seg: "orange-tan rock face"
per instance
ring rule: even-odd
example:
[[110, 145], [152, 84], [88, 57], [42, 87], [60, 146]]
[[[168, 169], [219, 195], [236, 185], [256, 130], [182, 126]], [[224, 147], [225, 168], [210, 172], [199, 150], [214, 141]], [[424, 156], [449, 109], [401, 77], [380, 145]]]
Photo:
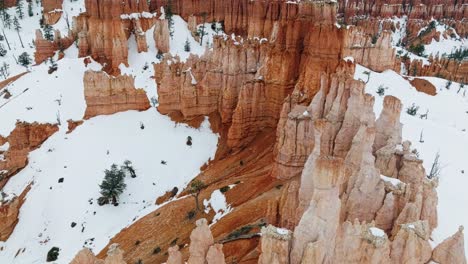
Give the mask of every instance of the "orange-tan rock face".
[[[187, 19], [192, 30], [206, 12], [207, 21], [224, 21], [226, 32], [241, 35], [215, 39], [212, 50], [200, 57], [193, 56], [184, 62], [166, 55], [162, 62], [154, 66], [159, 98], [159, 111], [178, 120], [192, 124], [207, 115], [221, 137], [217, 155], [197, 178], [208, 185], [200, 194], [201, 199], [209, 197], [214, 190], [234, 184], [234, 188], [225, 193], [227, 201], [234, 210], [213, 224], [213, 213], [197, 212], [193, 219], [187, 218], [186, 213], [193, 209], [193, 199], [184, 198], [186, 192], [139, 220], [112, 239], [110, 243], [119, 242], [125, 249], [124, 258], [129, 262], [161, 263], [167, 259], [168, 263], [222, 263], [223, 259], [228, 263], [345, 263], [349, 258], [351, 263], [427, 263], [433, 254], [428, 241], [432, 230], [437, 226], [437, 181], [426, 178], [422, 162], [413, 154], [410, 142], [402, 142], [400, 118], [401, 102], [395, 97], [385, 97], [382, 114], [377, 119], [373, 111], [374, 98], [364, 92], [364, 83], [353, 79], [355, 64], [342, 59], [350, 55], [358, 62], [377, 70], [397, 69], [399, 63], [390, 44], [390, 33], [384, 32], [374, 43], [366, 29], [335, 27], [336, 4], [325, 1], [292, 3], [285, 1], [199, 1], [179, 0], [173, 1], [173, 10]], [[265, 224], [289, 228], [292, 233], [279, 228], [271, 232], [264, 231], [260, 247], [258, 233]], [[158, 49], [166, 49], [164, 26], [159, 25], [156, 41], [162, 36]], [[152, 0], [150, 10], [157, 10], [168, 3], [163, 0]], [[399, 12], [397, 8], [385, 6], [385, 13]], [[395, 25], [387, 24], [382, 26], [389, 31]], [[380, 26], [376, 19], [373, 30], [378, 31]], [[248, 37], [266, 37], [261, 40]], [[224, 245], [215, 245], [214, 240]]]
[[8, 201], [3, 201], [2, 195], [4, 194], [0, 192], [0, 241], [6, 241], [9, 237], [13, 231], [15, 227], [18, 222], [19, 211], [25, 199], [26, 195], [30, 189], [29, 185], [18, 197], [15, 197]]
[[154, 24], [155, 18], [153, 15], [148, 13], [147, 1], [127, 0], [119, 2], [113, 1], [85, 0], [86, 13], [82, 14], [74, 19], [73, 28], [73, 34], [77, 37], [78, 41], [79, 56], [84, 57], [90, 55], [97, 61], [105, 65], [104, 70], [110, 74], [119, 75], [120, 71], [118, 67], [122, 63], [128, 66], [128, 39], [131, 33], [135, 34], [138, 52], [147, 51], [146, 37], [143, 33], [147, 30]]
[[434, 249], [432, 255], [432, 260], [438, 263], [442, 264], [455, 263], [466, 264], [467, 262], [464, 256], [464, 240], [463, 227], [460, 227], [458, 231], [454, 235], [450, 237], [445, 240]]
[[114, 77], [110, 76], [104, 72], [98, 72], [89, 70], [85, 72], [84, 79], [84, 88], [85, 98], [87, 106], [84, 118], [87, 119], [99, 115], [106, 115], [129, 110], [136, 110], [141, 111], [149, 109], [150, 107], [149, 101], [144, 90], [135, 88], [133, 77], [125, 75]]
[[78, 252], [74, 259], [69, 264], [127, 264], [123, 258], [124, 252], [120, 249], [118, 244], [112, 244], [107, 252], [107, 256], [102, 260], [97, 258], [89, 249], [85, 248]]
[[3, 159], [0, 159], [0, 187], [4, 186], [8, 180], [8, 178], [12, 176], [22, 169], [27, 165], [29, 152], [30, 152], [37, 148], [54, 133], [59, 130], [57, 125], [45, 124], [18, 122], [14, 130], [10, 134], [9, 136], [0, 141], [1, 144], [3, 141], [9, 145], [8, 149], [2, 153]]
[[73, 39], [71, 31], [68, 36], [62, 37], [58, 30], [54, 32], [54, 41], [49, 41], [43, 37], [41, 30], [36, 30], [36, 38], [34, 42], [36, 47], [34, 55], [35, 61], [37, 65], [43, 62], [54, 55], [57, 50], [61, 52], [73, 44]]
[[464, 83], [468, 83], [468, 63], [466, 60], [460, 61], [453, 59], [441, 58], [435, 57], [437, 58], [430, 58], [429, 60], [430, 64], [424, 65], [421, 60], [412, 60], [410, 63], [409, 61], [405, 63], [408, 70], [408, 74], [414, 76], [436, 76], [457, 82]]
[[63, 0], [42, 0], [42, 4], [44, 17], [45, 21], [43, 21], [47, 24], [52, 25], [58, 22], [58, 21], [61, 17], [62, 13], [62, 6]]

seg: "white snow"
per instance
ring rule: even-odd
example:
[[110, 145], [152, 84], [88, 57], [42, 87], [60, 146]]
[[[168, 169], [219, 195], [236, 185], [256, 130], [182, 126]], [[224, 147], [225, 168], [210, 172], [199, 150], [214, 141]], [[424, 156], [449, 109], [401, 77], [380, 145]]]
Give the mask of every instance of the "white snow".
[[276, 228], [276, 232], [281, 235], [286, 235], [290, 233], [291, 232], [287, 229], [283, 228]]
[[[8, 241], [0, 244], [4, 249], [0, 253], [1, 263], [43, 263], [48, 250], [53, 246], [57, 246], [61, 249], [58, 263], [68, 263], [74, 255], [84, 246], [90, 247], [96, 253], [108, 243], [109, 239], [131, 223], [156, 209], [155, 199], [174, 187], [183, 188], [200, 172], [200, 166], [215, 155], [218, 136], [212, 133], [206, 120], [199, 130], [180, 125], [176, 125], [167, 117], [161, 115], [153, 108], [144, 112], [131, 111], [107, 116], [100, 116], [87, 121], [70, 134], [65, 134], [66, 129], [62, 129], [45, 142], [41, 148], [31, 153], [29, 165], [10, 180], [3, 190], [7, 193], [20, 194], [27, 184], [34, 183], [21, 209], [19, 222]], [[96, 201], [99, 196], [99, 184], [104, 176], [103, 171], [113, 163], [121, 164], [127, 159], [133, 162], [138, 178], [126, 178], [127, 188], [121, 196], [120, 205], [116, 207], [109, 205], [99, 207]], [[210, 202], [217, 214], [219, 219], [222, 215], [218, 211], [223, 208], [224, 198], [222, 194], [214, 193]], [[188, 148], [185, 142], [188, 135], [193, 138], [193, 146]], [[21, 247], [26, 250], [15, 258], [14, 256]], [[75, 228], [71, 228], [72, 221], [78, 224]], [[60, 177], [65, 178], [63, 183], [57, 182]], [[144, 123], [145, 129], [140, 129], [140, 122]], [[163, 159], [168, 165], [160, 164]]]
[[[355, 78], [367, 80], [367, 75], [363, 74], [364, 70], [371, 72], [369, 81], [366, 85], [366, 92], [375, 96], [374, 110], [378, 116], [382, 109], [384, 97], [376, 94], [377, 88], [381, 85], [388, 87], [385, 91], [385, 95], [394, 95], [402, 101], [403, 107], [400, 120], [403, 124], [403, 139], [412, 141], [412, 147], [418, 150], [427, 174], [430, 169], [437, 152], [439, 152], [442, 169], [437, 190], [439, 198], [438, 205], [438, 226], [434, 231], [432, 237], [437, 244], [456, 232], [459, 225], [468, 226], [468, 213], [464, 209], [468, 203], [468, 197], [465, 192], [468, 185], [468, 134], [468, 98], [465, 92], [467, 88], [460, 89], [460, 85], [454, 81], [449, 89], [445, 88], [447, 81], [443, 79], [432, 77], [423, 77], [436, 86], [438, 95], [432, 96], [418, 92], [407, 80], [393, 71], [386, 71], [379, 74], [357, 64]], [[420, 107], [417, 116], [408, 115], [405, 110], [414, 103]], [[418, 114], [425, 114], [428, 109], [428, 119], [421, 119]], [[465, 251], [468, 252], [468, 240], [465, 244]], [[421, 133], [423, 134], [423, 143], [419, 142]]]
[[399, 179], [385, 176], [384, 175], [380, 175], [381, 179], [386, 182], [388, 182], [395, 186], [397, 186], [402, 183]]
[[384, 237], [386, 236], [385, 232], [381, 229], [374, 227], [373, 227], [369, 228], [369, 229], [373, 236], [380, 237]]
[[226, 199], [223, 193], [222, 194], [220, 190], [215, 190], [211, 195], [210, 199], [208, 200], [204, 199], [203, 203], [205, 207], [205, 213], [209, 213], [211, 209], [216, 213], [213, 219], [212, 224], [216, 223], [216, 222], [224, 216], [232, 211], [232, 209], [228, 203], [227, 205]]
[[342, 60], [347, 61], [349, 61], [353, 63], [354, 63], [354, 58], [351, 56], [347, 56], [349, 57], [346, 57]]
[[[84, 72], [88, 69], [101, 70], [101, 65], [94, 62], [85, 67], [82, 59], [73, 59], [67, 56], [61, 60], [57, 61], [58, 70], [51, 74], [47, 73], [49, 65], [43, 64], [33, 67], [30, 72], [6, 87], [12, 95], [8, 100], [0, 96], [0, 114], [2, 118], [0, 129], [0, 135], [7, 136], [14, 128], [17, 120], [31, 122], [50, 123], [55, 124], [59, 115], [62, 125], [66, 125], [66, 120], [70, 119], [79, 120], [83, 118], [86, 105], [84, 98], [83, 85], [83, 78]], [[69, 50], [76, 49], [73, 45]]]
[[[38, 149], [30, 153], [28, 166], [12, 178], [3, 189], [8, 196], [19, 195], [29, 183], [33, 184], [20, 211], [19, 221], [11, 237], [5, 242], [0, 242], [0, 262], [13, 264], [34, 263], [44, 263], [48, 250], [55, 245], [61, 249], [57, 264], [68, 263], [83, 246], [89, 247], [97, 254], [115, 234], [138, 219], [155, 210], [158, 206], [154, 204], [156, 198], [175, 187], [182, 189], [200, 172], [200, 167], [214, 156], [217, 147], [218, 135], [212, 132], [206, 120], [199, 129], [176, 124], [167, 117], [160, 114], [153, 108], [143, 112], [129, 111], [107, 116], [100, 116], [87, 120], [72, 133], [67, 135], [66, 119], [81, 120], [86, 107], [83, 88], [83, 74], [88, 69], [98, 70], [103, 67], [94, 61], [85, 68], [82, 58], [77, 58], [78, 50], [73, 44], [65, 53], [65, 58], [57, 62], [58, 70], [52, 74], [47, 73], [49, 65], [45, 63], [30, 68], [30, 72], [7, 87], [13, 96], [9, 99], [0, 98], [0, 135], [7, 136], [14, 128], [17, 119], [23, 121], [56, 123], [59, 115], [62, 124], [59, 131], [53, 135]], [[132, 74], [135, 78], [135, 87], [145, 89], [149, 98], [157, 98], [155, 81], [151, 78], [154, 74], [152, 63], [158, 63], [152, 29], [146, 31], [149, 52], [138, 53], [134, 36], [129, 38], [129, 67], [119, 66], [123, 74]], [[138, 178], [126, 178], [127, 187], [121, 197], [119, 206], [98, 206], [96, 201], [99, 196], [99, 186], [104, 176], [104, 171], [113, 163], [120, 165], [127, 159], [133, 162]], [[213, 193], [210, 203], [218, 219], [231, 210], [222, 194]], [[76, 15], [83, 7], [84, 1], [71, 2], [63, 1], [63, 12]], [[185, 39], [188, 30], [185, 25], [179, 25], [175, 30], [175, 36]], [[174, 44], [170, 51], [188, 57], [189, 53], [183, 52], [183, 45]], [[66, 29], [64, 15], [54, 28]], [[193, 42], [194, 52], [203, 53], [205, 48]], [[190, 135], [193, 139], [193, 145], [188, 147], [185, 140]], [[38, 18], [30, 24], [31, 33], [38, 22]], [[58, 183], [59, 178], [64, 178], [64, 183]], [[75, 228], [71, 227], [72, 222], [76, 223]], [[5, 143], [1, 149], [9, 147]], [[139, 128], [142, 122], [144, 129]]]

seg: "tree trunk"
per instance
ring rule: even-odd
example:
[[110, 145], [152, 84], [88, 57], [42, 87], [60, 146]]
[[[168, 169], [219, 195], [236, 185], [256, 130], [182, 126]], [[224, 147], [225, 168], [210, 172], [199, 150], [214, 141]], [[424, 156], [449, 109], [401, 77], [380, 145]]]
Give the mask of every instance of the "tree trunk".
[[24, 47], [21, 37], [19, 33], [19, 31], [17, 31], [18, 37], [19, 37], [22, 48], [24, 48]]
[[115, 195], [112, 196], [113, 205], [117, 204], [117, 200]]
[[198, 194], [199, 195], [198, 193], [194, 195], [195, 199], [195, 200], [197, 212], [200, 211], [199, 204]]

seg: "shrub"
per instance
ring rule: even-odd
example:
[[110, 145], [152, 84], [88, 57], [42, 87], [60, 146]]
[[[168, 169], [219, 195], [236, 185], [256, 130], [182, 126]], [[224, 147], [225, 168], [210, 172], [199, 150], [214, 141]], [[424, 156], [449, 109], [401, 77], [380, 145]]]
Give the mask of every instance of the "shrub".
[[225, 186], [219, 189], [221, 193], [226, 193], [229, 189], [230, 191], [230, 187], [229, 186]]
[[416, 115], [419, 109], [419, 106], [417, 106], [413, 103], [411, 107], [408, 107], [406, 113], [407, 111], [407, 114], [414, 116]]
[[190, 52], [191, 50], [190, 41], [189, 43], [188, 37], [185, 42], [184, 49], [185, 52]]
[[238, 229], [237, 229], [228, 235], [227, 240], [237, 238], [241, 236], [249, 233], [253, 228], [252, 226], [248, 225], [246, 226], [244, 226]]
[[53, 247], [48, 251], [47, 256], [46, 262], [47, 260], [47, 262], [56, 261], [58, 258], [60, 249], [57, 247]]
[[153, 255], [156, 254], [157, 254], [161, 252], [161, 248], [160, 247], [156, 247], [153, 251]]
[[423, 56], [425, 51], [425, 46], [421, 44], [416, 44], [418, 45], [412, 45], [409, 47], [409, 51], [419, 56]]
[[377, 90], [377, 94], [380, 96], [384, 96], [385, 94], [385, 90], [388, 88], [383, 86], [383, 85], [380, 85]]
[[187, 212], [187, 218], [188, 220], [192, 220], [196, 215], [196, 211], [194, 210], [190, 210], [192, 211]]

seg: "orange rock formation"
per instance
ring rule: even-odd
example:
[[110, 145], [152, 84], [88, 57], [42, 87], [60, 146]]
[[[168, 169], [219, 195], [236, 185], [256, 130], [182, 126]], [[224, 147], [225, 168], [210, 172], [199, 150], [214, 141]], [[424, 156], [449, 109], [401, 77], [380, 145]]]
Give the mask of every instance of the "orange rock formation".
[[83, 83], [84, 81], [84, 88], [85, 98], [87, 106], [84, 118], [87, 119], [99, 115], [107, 115], [123, 111], [132, 110], [144, 111], [150, 108], [149, 101], [144, 90], [134, 88], [134, 78], [127, 75], [123, 75], [116, 77], [110, 76], [104, 72], [98, 72], [89, 70], [85, 72]]
[[4, 186], [10, 177], [14, 175], [26, 166], [28, 161], [28, 154], [37, 148], [54, 133], [58, 130], [58, 125], [42, 124], [34, 123], [30, 124], [25, 122], [17, 122], [15, 128], [8, 137], [4, 138], [0, 137], [0, 144], [8, 143], [9, 148], [4, 152], [0, 153], [3, 157], [0, 161], [0, 187]]

